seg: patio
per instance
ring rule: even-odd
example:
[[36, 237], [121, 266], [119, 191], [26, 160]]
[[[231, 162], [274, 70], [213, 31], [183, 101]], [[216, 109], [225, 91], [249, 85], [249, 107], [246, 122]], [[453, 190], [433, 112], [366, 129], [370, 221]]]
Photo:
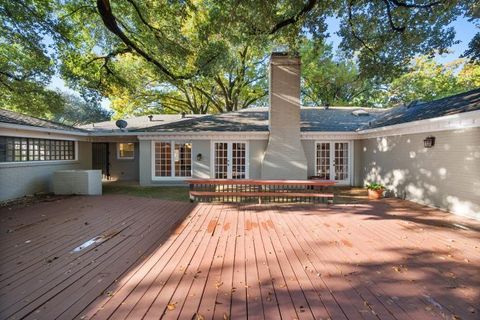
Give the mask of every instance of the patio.
[[121, 195], [107, 195], [100, 197], [70, 197], [13, 208], [0, 208], [0, 246], [1, 253], [0, 296], [0, 318], [26, 319], [159, 319], [281, 319], [478, 319], [480, 315], [480, 222], [466, 219], [397, 199], [352, 204], [318, 205], [250, 205], [194, 204]]

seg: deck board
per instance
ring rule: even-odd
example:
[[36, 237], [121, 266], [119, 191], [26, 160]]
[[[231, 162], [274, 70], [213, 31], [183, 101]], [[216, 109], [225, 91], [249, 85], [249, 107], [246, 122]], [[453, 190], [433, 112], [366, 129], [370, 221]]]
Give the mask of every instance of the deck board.
[[[403, 201], [391, 199], [352, 205], [281, 205], [197, 204], [115, 195], [99, 197], [71, 197], [21, 208], [0, 208], [0, 248], [2, 256], [0, 267], [0, 318], [11, 319], [327, 319], [480, 319], [480, 223]], [[106, 236], [102, 241], [78, 252], [71, 251], [86, 241], [100, 235]]]

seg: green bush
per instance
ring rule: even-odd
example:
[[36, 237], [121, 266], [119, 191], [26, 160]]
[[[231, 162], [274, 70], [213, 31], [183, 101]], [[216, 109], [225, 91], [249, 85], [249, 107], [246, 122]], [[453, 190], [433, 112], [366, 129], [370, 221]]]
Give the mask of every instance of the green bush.
[[378, 183], [374, 183], [376, 182], [369, 184], [368, 183], [366, 187], [367, 189], [377, 191], [384, 190], [385, 188], [382, 184]]

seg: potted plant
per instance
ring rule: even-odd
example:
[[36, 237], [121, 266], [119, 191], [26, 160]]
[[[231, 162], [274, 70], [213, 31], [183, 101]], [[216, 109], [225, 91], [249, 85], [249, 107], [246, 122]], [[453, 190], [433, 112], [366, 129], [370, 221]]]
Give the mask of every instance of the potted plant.
[[374, 182], [374, 183], [369, 184], [366, 186], [368, 191], [368, 198], [372, 200], [381, 199], [383, 195], [385, 188], [382, 184]]

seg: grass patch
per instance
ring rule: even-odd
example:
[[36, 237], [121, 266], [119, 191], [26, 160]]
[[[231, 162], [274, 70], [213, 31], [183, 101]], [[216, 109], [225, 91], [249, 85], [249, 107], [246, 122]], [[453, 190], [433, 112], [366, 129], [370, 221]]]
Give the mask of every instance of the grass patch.
[[118, 194], [136, 196], [166, 200], [181, 201], [189, 201], [189, 189], [186, 187], [145, 187], [134, 185], [115, 185], [103, 184], [103, 194]]

